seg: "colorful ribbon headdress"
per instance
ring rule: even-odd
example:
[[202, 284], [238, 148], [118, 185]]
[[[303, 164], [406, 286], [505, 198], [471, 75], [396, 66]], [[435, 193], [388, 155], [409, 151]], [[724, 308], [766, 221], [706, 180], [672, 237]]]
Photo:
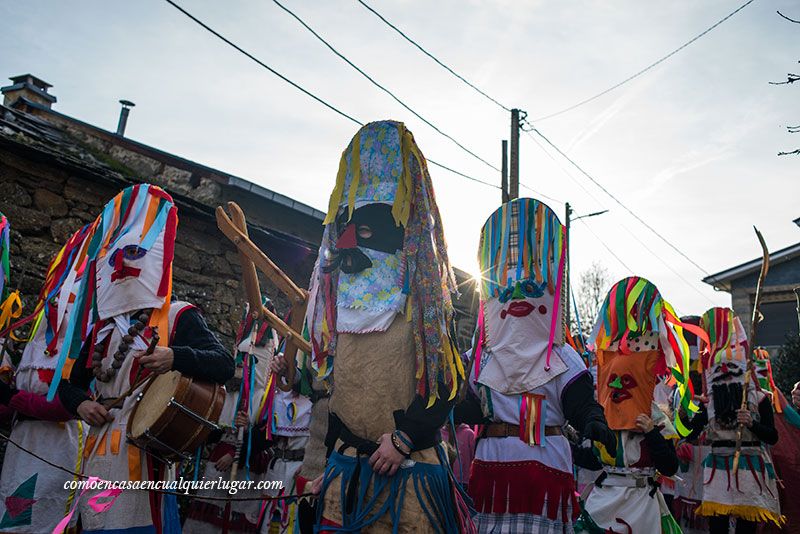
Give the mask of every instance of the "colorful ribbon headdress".
[[[630, 277], [617, 282], [610, 290], [599, 312], [597, 320], [589, 341], [598, 350], [606, 350], [614, 344], [618, 344], [621, 352], [626, 352], [629, 338], [638, 336], [648, 331], [659, 334], [659, 346], [664, 355], [666, 365], [677, 383], [681, 404], [688, 413], [697, 413], [698, 407], [692, 400], [694, 392], [690, 377], [690, 350], [684, 336], [684, 330], [690, 331], [702, 339], [707, 338], [703, 330], [693, 325], [681, 322], [671, 305], [660, 294], [655, 285], [643, 278], [637, 277]], [[675, 424], [678, 431], [684, 436], [691, 433], [676, 415]]]
[[[481, 273], [480, 292], [482, 301], [499, 297], [501, 292], [510, 290], [517, 281], [531, 279], [538, 287], [544, 287], [554, 299], [553, 313], [547, 352], [547, 362], [548, 368], [553, 344], [563, 344], [565, 339], [565, 326], [563, 320], [564, 295], [563, 284], [566, 244], [566, 230], [553, 210], [540, 201], [529, 198], [519, 198], [504, 204], [488, 218], [481, 231], [478, 254], [478, 260]], [[480, 351], [485, 341], [485, 330], [483, 305], [480, 306], [475, 358], [475, 371], [477, 376], [480, 365]]]
[[414, 334], [417, 358], [416, 373], [419, 394], [431, 404], [438, 396], [437, 382], [441, 381], [449, 387], [451, 397], [455, 396], [458, 380], [464, 374], [452, 332], [453, 313], [452, 294], [456, 292], [455, 278], [449, 263], [441, 221], [425, 159], [403, 123], [392, 121], [380, 121], [365, 125], [356, 134], [342, 155], [335, 187], [331, 195], [319, 257], [311, 281], [307, 319], [313, 350], [313, 364], [321, 378], [328, 376], [332, 370], [336, 344], [336, 300], [337, 272], [325, 273], [339, 235], [336, 220], [342, 209], [347, 211], [349, 217], [360, 204], [374, 202], [391, 204], [394, 223], [405, 228], [403, 247], [404, 276], [403, 291], [407, 296], [406, 319], [415, 323]]
[[746, 362], [749, 355], [749, 347], [746, 333], [740, 320], [730, 308], [722, 307], [715, 307], [706, 311], [701, 318], [700, 327], [707, 333], [700, 345], [700, 351], [704, 369], [708, 368], [724, 358], [728, 360], [737, 360], [741, 362]]
[[[161, 188], [147, 184], [138, 184], [125, 189], [107, 203], [100, 215], [92, 222], [73, 234], [51, 263], [34, 314], [43, 314], [48, 329], [46, 337], [49, 355], [58, 357], [55, 374], [47, 397], [52, 401], [62, 376], [68, 376], [77, 357], [94, 324], [98, 319], [97, 281], [98, 263], [102, 261], [113, 262], [115, 267], [124, 269], [120, 259], [122, 252], [116, 250], [120, 242], [135, 243], [129, 253], [136, 255], [146, 254], [158, 239], [163, 239], [163, 255], [160, 267], [160, 278], [152, 289], [161, 307], [151, 315], [151, 324], [160, 326], [163, 333], [168, 331], [167, 321], [172, 289], [172, 264], [177, 223], [177, 209], [170, 195]], [[74, 294], [74, 304], [65, 322], [61, 320], [66, 310], [65, 304]], [[169, 336], [161, 336], [161, 344], [167, 343]], [[58, 346], [62, 329], [66, 329], [60, 346]]]

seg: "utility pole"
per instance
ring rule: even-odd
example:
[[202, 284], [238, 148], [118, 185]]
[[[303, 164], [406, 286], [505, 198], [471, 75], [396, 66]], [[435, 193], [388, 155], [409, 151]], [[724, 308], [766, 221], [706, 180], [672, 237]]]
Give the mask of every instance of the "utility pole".
[[512, 200], [519, 197], [519, 143], [520, 121], [520, 110], [515, 108], [511, 110], [511, 128], [510, 151], [510, 171], [509, 198]]
[[501, 195], [502, 203], [505, 203], [509, 201], [508, 174], [508, 140], [502, 140], [502, 155], [501, 178]]
[[565, 309], [566, 325], [568, 329], [571, 329], [570, 325], [571, 315], [571, 298], [570, 275], [570, 223], [572, 211], [570, 204], [567, 202], [565, 205], [565, 230], [566, 228], [565, 269], [566, 303]]

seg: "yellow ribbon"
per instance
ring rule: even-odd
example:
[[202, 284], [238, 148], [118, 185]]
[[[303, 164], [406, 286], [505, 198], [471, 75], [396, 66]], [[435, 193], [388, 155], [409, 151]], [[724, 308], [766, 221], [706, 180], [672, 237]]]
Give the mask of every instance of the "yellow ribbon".
[[5, 329], [12, 321], [12, 320], [20, 317], [22, 313], [22, 303], [19, 294], [19, 290], [14, 290], [0, 306], [0, 329]]

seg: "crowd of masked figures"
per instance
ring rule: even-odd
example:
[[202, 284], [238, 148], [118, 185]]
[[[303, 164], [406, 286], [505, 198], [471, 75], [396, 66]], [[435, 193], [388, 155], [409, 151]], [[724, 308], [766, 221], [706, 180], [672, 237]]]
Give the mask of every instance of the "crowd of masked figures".
[[[245, 310], [232, 347], [222, 346], [197, 307], [172, 295], [172, 267], [179, 215], [171, 194], [147, 182], [129, 186], [108, 202], [94, 221], [77, 230], [51, 260], [35, 307], [23, 310], [9, 274], [9, 229], [15, 221], [0, 218], [2, 372], [0, 408], [11, 428], [0, 477], [0, 532], [189, 533], [220, 532], [617, 532], [760, 532], [798, 529], [797, 496], [800, 416], [774, 384], [769, 353], [748, 343], [752, 335], [729, 308], [714, 308], [695, 315], [679, 315], [652, 282], [632, 274], [611, 286], [589, 336], [570, 331], [564, 321], [566, 230], [551, 207], [531, 197], [511, 200], [490, 213], [474, 243], [480, 267], [478, 320], [471, 346], [456, 347], [453, 300], [458, 290], [448, 258], [443, 227], [426, 161], [411, 132], [400, 122], [382, 121], [364, 125], [346, 146], [338, 166], [311, 281], [292, 281], [248, 239], [245, 215], [234, 203], [216, 213], [221, 232], [238, 247], [242, 264]], [[253, 487], [232, 493], [222, 487], [193, 489], [188, 495], [163, 489], [116, 489], [102, 481], [178, 481], [253, 481]], [[256, 266], [291, 298], [292, 313], [282, 316], [259, 287]], [[82, 488], [81, 479], [101, 484]]]

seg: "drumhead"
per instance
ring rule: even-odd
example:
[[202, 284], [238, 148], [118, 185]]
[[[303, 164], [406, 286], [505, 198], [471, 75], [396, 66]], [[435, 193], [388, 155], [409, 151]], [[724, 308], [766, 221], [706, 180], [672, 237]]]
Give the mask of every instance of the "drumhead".
[[131, 438], [140, 438], [147, 429], [151, 428], [164, 413], [175, 393], [182, 375], [177, 371], [170, 371], [155, 378], [151, 381], [138, 405], [128, 426]]

